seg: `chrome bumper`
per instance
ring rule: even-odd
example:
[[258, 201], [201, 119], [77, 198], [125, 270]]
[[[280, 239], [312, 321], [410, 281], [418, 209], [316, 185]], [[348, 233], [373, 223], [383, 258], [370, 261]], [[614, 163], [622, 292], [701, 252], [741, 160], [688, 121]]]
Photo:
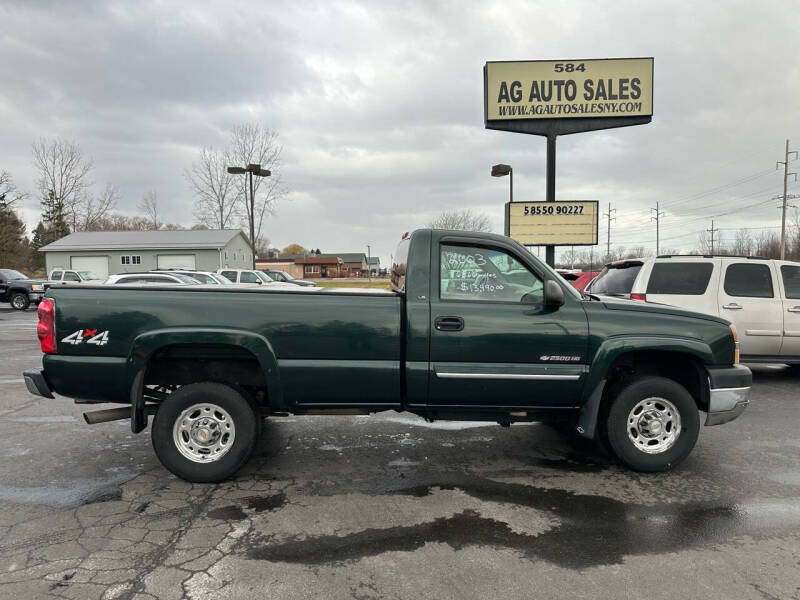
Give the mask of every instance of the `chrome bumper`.
[[717, 425], [729, 422], [740, 416], [750, 402], [748, 398], [751, 387], [745, 387], [710, 389], [709, 408], [705, 424], [707, 426]]

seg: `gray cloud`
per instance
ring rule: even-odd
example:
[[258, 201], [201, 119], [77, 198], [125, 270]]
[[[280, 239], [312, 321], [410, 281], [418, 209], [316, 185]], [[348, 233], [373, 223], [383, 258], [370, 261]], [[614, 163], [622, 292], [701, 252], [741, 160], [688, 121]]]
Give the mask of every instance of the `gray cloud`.
[[[696, 194], [771, 168], [780, 157], [784, 138], [795, 136], [800, 146], [800, 73], [796, 65], [798, 17], [782, 3], [513, 2], [499, 2], [192, 2], [5, 2], [0, 8], [0, 168], [11, 171], [19, 185], [33, 192], [35, 179], [30, 160], [30, 143], [40, 136], [74, 138], [95, 161], [95, 181], [118, 184], [125, 200], [120, 209], [132, 212], [145, 190], [157, 189], [168, 220], [191, 224], [192, 197], [182, 175], [203, 144], [221, 145], [233, 123], [255, 120], [280, 131], [284, 148], [283, 175], [292, 192], [266, 229], [275, 244], [300, 243], [329, 250], [358, 251], [369, 245], [386, 260], [401, 232], [422, 225], [438, 211], [466, 206], [489, 213], [499, 231], [508, 182], [488, 177], [489, 165], [502, 161], [514, 165], [517, 199], [540, 200], [544, 195], [544, 139], [484, 130], [481, 67], [486, 60], [631, 56], [655, 56], [655, 117], [650, 125], [559, 138], [558, 195], [562, 198], [594, 198], [619, 210], [611, 242], [626, 245], [654, 244], [648, 209], [658, 200], [666, 214], [663, 236], [676, 246], [691, 246], [714, 214], [722, 227], [775, 226], [779, 214], [767, 200], [779, 191], [779, 176], [771, 173], [698, 199]], [[35, 198], [23, 212], [31, 227], [37, 220]]]

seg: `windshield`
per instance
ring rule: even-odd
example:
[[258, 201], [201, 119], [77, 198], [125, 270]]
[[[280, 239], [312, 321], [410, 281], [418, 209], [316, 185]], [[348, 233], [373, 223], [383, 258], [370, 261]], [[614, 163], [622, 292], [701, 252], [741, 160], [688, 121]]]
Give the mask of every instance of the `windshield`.
[[77, 271], [77, 272], [82, 279], [87, 280], [91, 280], [98, 279], [94, 274], [93, 272], [89, 271]]
[[185, 275], [177, 273], [174, 273], [173, 276], [177, 278], [184, 283], [191, 284], [198, 284], [201, 282], [196, 279], [192, 277]]
[[642, 266], [642, 262], [627, 262], [616, 265], [607, 265], [592, 283], [588, 291], [597, 295], [628, 296], [631, 292], [634, 281]]
[[266, 283], [270, 283], [274, 282], [274, 280], [268, 276], [268, 275], [261, 271], [256, 271], [255, 273], [260, 279]]
[[225, 277], [215, 273], [209, 273], [208, 275], [217, 283], [221, 284], [222, 285], [232, 285], [231, 281]]
[[10, 269], [0, 269], [0, 275], [1, 275], [8, 280], [24, 280], [28, 278], [25, 275], [17, 271]]
[[216, 284], [218, 283], [214, 278], [207, 274], [194, 272], [190, 275], [184, 275], [189, 277], [198, 281], [203, 284]]
[[277, 271], [277, 273], [279, 273], [287, 280], [293, 280], [295, 279], [292, 275], [285, 271]]

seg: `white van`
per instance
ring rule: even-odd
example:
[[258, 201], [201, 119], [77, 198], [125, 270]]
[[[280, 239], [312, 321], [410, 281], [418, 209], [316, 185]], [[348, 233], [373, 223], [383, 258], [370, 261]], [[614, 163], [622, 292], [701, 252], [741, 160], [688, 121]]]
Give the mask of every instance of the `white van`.
[[630, 298], [668, 304], [729, 319], [736, 327], [739, 335], [741, 358], [742, 362], [776, 362], [800, 364], [800, 263], [752, 257], [712, 256], [682, 256], [665, 256], [644, 260], [630, 291]]

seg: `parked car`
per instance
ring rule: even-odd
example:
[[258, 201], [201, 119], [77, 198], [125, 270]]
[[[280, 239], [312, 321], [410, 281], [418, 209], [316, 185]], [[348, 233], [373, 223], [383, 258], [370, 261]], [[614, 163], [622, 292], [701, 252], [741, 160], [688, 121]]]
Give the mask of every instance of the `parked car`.
[[9, 269], [0, 269], [0, 302], [8, 302], [15, 310], [24, 310], [28, 308], [31, 303], [38, 305], [45, 292], [45, 284], [44, 280], [38, 279], [30, 279], [25, 275], [15, 270]]
[[296, 285], [307, 287], [316, 287], [315, 283], [311, 281], [294, 278], [292, 275], [285, 271], [268, 269], [262, 269], [260, 270], [275, 281], [279, 282], [290, 283]]
[[668, 304], [695, 311], [725, 318], [734, 324], [739, 332], [741, 359], [748, 362], [776, 362], [800, 364], [800, 263], [752, 257], [714, 256], [709, 255], [695, 256], [680, 255], [676, 256], [661, 256], [643, 261], [630, 290], [631, 299]]
[[214, 272], [182, 270], [156, 270], [156, 272], [164, 272], [172, 274], [178, 274], [185, 275], [197, 280], [199, 283], [209, 285], [232, 285], [232, 282], [226, 278]]
[[155, 284], [168, 285], [199, 285], [200, 281], [190, 276], [177, 273], [153, 272], [143, 272], [141, 273], [125, 273], [113, 275], [106, 279], [104, 283], [106, 285], [128, 284], [151, 285]]
[[79, 284], [83, 283], [100, 284], [104, 281], [90, 271], [57, 268], [52, 270], [47, 283], [50, 285], [57, 284]]
[[600, 272], [582, 272], [577, 274], [577, 277], [570, 282], [573, 287], [579, 291], [583, 292], [587, 286]]
[[237, 284], [256, 285], [265, 285], [272, 288], [298, 289], [291, 284], [275, 281], [265, 273], [257, 270], [239, 269], [220, 269], [216, 272], [233, 283]]
[[751, 370], [738, 364], [736, 332], [725, 319], [655, 304], [583, 296], [524, 247], [505, 236], [473, 232], [422, 229], [404, 237], [395, 254], [392, 290], [289, 290], [201, 285], [191, 291], [161, 288], [138, 289], [79, 286], [53, 286], [40, 306], [38, 332], [44, 357], [43, 368], [23, 373], [30, 392], [51, 398], [54, 393], [86, 403], [115, 402], [124, 406], [84, 414], [88, 423], [130, 418], [132, 432], [141, 432], [154, 414], [151, 432], [154, 449], [165, 468], [189, 481], [219, 481], [233, 475], [252, 455], [263, 415], [366, 414], [387, 410], [410, 411], [427, 419], [486, 420], [501, 423], [549, 420], [572, 421], [576, 433], [590, 438], [600, 436], [624, 465], [647, 473], [674, 468], [692, 451], [700, 431], [702, 410], [708, 426], [735, 420], [747, 407]]
[[646, 259], [626, 259], [607, 263], [600, 272], [586, 287], [584, 291], [595, 295], [625, 298], [630, 298], [631, 289], [634, 281]]

